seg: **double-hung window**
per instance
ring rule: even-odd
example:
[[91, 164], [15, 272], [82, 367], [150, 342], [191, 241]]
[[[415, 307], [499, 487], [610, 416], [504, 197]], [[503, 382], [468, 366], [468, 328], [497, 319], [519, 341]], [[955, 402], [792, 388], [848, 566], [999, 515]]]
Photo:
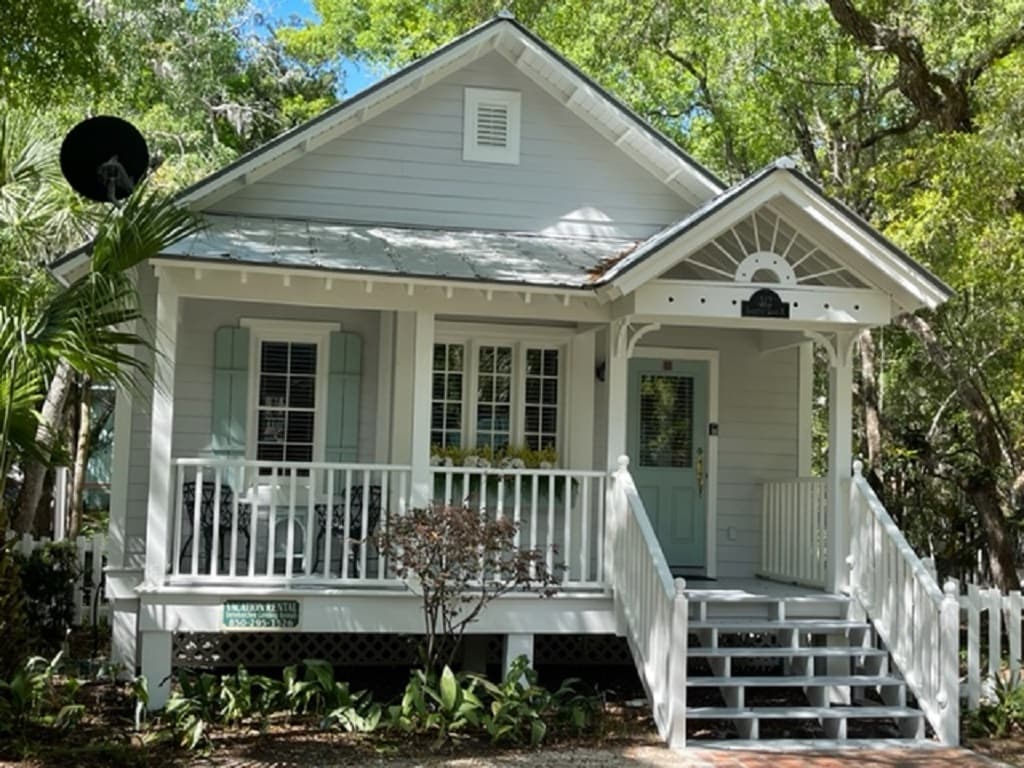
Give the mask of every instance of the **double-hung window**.
[[552, 342], [540, 334], [521, 336], [473, 338], [467, 334], [447, 333], [441, 330], [434, 345], [432, 384], [431, 441], [438, 448], [487, 448], [496, 453], [520, 446], [533, 450], [550, 449], [562, 451], [563, 388], [566, 348], [563, 340], [557, 337]]
[[[260, 461], [292, 463], [323, 460], [328, 355], [330, 333], [339, 326], [329, 323], [307, 323], [284, 321], [243, 320], [242, 324], [250, 328], [252, 338], [251, 354], [249, 455]], [[269, 469], [260, 469], [261, 474], [270, 473]]]

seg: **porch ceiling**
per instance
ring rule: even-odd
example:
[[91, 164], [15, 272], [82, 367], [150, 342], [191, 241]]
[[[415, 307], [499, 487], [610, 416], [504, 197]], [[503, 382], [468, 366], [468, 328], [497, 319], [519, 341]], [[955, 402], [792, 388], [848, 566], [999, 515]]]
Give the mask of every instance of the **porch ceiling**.
[[208, 215], [209, 228], [166, 249], [162, 255], [195, 260], [369, 274], [573, 288], [588, 288], [593, 270], [635, 246], [632, 242], [618, 239], [580, 239], [482, 231], [414, 229], [267, 218]]

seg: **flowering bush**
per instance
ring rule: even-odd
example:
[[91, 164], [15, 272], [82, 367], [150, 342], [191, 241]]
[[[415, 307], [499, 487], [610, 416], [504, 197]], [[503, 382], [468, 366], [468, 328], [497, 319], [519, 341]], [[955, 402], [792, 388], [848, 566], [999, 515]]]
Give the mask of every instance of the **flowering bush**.
[[513, 470], [531, 468], [550, 469], [556, 467], [558, 462], [557, 452], [551, 446], [536, 450], [524, 446], [511, 446], [496, 451], [487, 446], [464, 448], [449, 446], [445, 447], [434, 445], [431, 451], [431, 465], [436, 466], [455, 466], [489, 468], [494, 467]]

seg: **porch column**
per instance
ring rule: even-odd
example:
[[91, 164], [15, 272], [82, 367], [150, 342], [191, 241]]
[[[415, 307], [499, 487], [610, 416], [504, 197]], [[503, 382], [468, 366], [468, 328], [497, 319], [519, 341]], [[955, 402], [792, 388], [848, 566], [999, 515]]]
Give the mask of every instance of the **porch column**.
[[173, 491], [172, 443], [174, 408], [174, 381], [179, 299], [176, 289], [167, 273], [157, 269], [158, 282], [154, 336], [154, 381], [151, 411], [151, 436], [146, 538], [145, 584], [153, 586], [163, 583], [168, 570], [169, 533], [172, 529]]
[[836, 592], [848, 585], [848, 568], [846, 560], [849, 553], [849, 491], [852, 473], [852, 351], [857, 334], [851, 332], [836, 332], [830, 348], [829, 397], [829, 427], [827, 497], [827, 524], [828, 538], [826, 588]]
[[415, 507], [425, 506], [431, 502], [433, 496], [430, 469], [431, 385], [434, 338], [434, 313], [426, 310], [415, 311], [412, 383], [412, 406], [410, 440], [410, 450], [412, 473], [410, 502]]
[[625, 340], [628, 327], [624, 321], [616, 321], [609, 328], [605, 353], [606, 367], [605, 371], [607, 392], [607, 453], [605, 465], [609, 471], [614, 471], [618, 466], [618, 458], [626, 453], [627, 441], [627, 372], [628, 360]]

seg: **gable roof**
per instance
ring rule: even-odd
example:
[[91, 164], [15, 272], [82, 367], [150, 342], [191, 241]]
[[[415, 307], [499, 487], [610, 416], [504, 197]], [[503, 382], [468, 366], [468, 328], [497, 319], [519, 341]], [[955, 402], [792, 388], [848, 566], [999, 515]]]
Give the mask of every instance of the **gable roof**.
[[[896, 297], [902, 308], [909, 311], [922, 307], [935, 308], [953, 295], [952, 288], [917, 262], [846, 205], [825, 193], [820, 186], [798, 169], [790, 158], [781, 158], [712, 199], [676, 223], [649, 238], [618, 260], [607, 264], [593, 284], [617, 295], [627, 293], [669, 268], [674, 260], [671, 254], [658, 259], [659, 254], [666, 253], [685, 235], [691, 235], [703, 224], [714, 236], [730, 225], [728, 215], [760, 192], [781, 194], [796, 200], [806, 212], [816, 214], [823, 226], [834, 224], [840, 228], [840, 235], [860, 257], [873, 274], [872, 282]], [[686, 242], [689, 249], [695, 249], [707, 241], [705, 236], [701, 241]]]
[[511, 16], [502, 13], [299, 126], [285, 132], [184, 190], [178, 198], [199, 211], [224, 195], [256, 181], [301, 154], [309, 152], [428, 87], [445, 76], [496, 49], [518, 69], [677, 193], [697, 206], [727, 186], [666, 137]]

